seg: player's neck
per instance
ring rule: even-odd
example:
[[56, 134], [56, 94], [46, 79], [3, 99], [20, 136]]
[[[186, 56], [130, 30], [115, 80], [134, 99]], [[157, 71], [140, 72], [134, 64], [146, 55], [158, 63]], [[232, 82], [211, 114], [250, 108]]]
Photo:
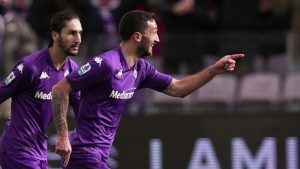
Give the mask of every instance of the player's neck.
[[129, 42], [122, 42], [120, 45], [120, 47], [127, 63], [129, 67], [129, 68], [133, 67], [136, 62], [137, 62], [138, 58], [136, 51], [136, 47], [132, 44]]
[[65, 53], [59, 49], [52, 46], [53, 47], [49, 47], [49, 51], [50, 57], [52, 61], [54, 67], [58, 70], [62, 67], [65, 62], [67, 57]]

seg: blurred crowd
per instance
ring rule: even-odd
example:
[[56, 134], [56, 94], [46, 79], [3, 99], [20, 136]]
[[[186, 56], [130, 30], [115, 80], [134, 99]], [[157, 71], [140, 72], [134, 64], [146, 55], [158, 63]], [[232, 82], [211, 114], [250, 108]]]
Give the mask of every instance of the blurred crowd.
[[[293, 29], [300, 30], [299, 7], [299, 2], [296, 0], [246, 0], [242, 1], [236, 0], [142, 0], [41, 0], [0, 0], [0, 58], [1, 68], [0, 75], [1, 79], [7, 74], [13, 64], [21, 57], [39, 48], [45, 47], [47, 43], [47, 30], [50, 17], [56, 12], [65, 9], [71, 9], [75, 11], [80, 15], [84, 30], [83, 39], [80, 55], [83, 61], [92, 56], [118, 45], [119, 39], [118, 40], [117, 25], [121, 16], [126, 12], [133, 9], [142, 9], [154, 12], [158, 15], [159, 32], [162, 40], [169, 35], [179, 35], [203, 33], [209, 33], [250, 31], [263, 32], [287, 30]], [[162, 47], [165, 43], [163, 42], [155, 48], [155, 52], [156, 56], [161, 56], [164, 52]], [[167, 62], [175, 67], [178, 62], [166, 55]], [[183, 43], [194, 43], [190, 38], [182, 38], [178, 36]], [[195, 57], [192, 53], [191, 56], [185, 58], [186, 61], [193, 62]], [[206, 49], [213, 53], [217, 51], [208, 45]], [[165, 63], [166, 70], [172, 72], [173, 70]]]
[[[119, 43], [117, 26], [121, 16], [127, 11], [135, 9], [141, 9], [154, 12], [157, 16], [157, 20], [161, 42], [155, 47], [153, 63], [162, 71], [173, 74], [182, 72], [186, 73], [190, 73], [198, 70], [205, 65], [202, 56], [207, 55], [212, 55], [221, 56], [230, 52], [242, 52], [249, 56], [260, 54], [267, 56], [276, 53], [282, 53], [286, 52], [285, 36], [281, 36], [281, 32], [300, 32], [300, 0], [125, 0], [5, 0], [0, 0], [0, 79], [3, 79], [9, 72], [14, 64], [22, 57], [36, 50], [47, 46], [47, 30], [50, 17], [58, 11], [65, 9], [71, 9], [79, 14], [83, 27], [82, 44], [80, 48], [79, 56], [75, 59], [79, 65], [91, 57], [109, 49], [116, 47]], [[254, 39], [257, 34], [262, 34], [267, 36]], [[247, 65], [255, 64], [252, 60], [248, 60]], [[270, 37], [270, 40], [265, 42], [266, 37]], [[245, 65], [245, 71], [249, 70]], [[235, 41], [232, 45], [230, 40]]]

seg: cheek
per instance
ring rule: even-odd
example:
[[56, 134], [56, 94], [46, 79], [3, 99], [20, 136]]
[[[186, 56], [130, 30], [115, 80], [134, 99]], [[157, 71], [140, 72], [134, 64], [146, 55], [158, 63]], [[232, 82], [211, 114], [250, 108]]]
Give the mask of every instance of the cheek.
[[74, 38], [72, 37], [67, 37], [64, 39], [64, 43], [69, 46], [73, 44], [74, 40]]

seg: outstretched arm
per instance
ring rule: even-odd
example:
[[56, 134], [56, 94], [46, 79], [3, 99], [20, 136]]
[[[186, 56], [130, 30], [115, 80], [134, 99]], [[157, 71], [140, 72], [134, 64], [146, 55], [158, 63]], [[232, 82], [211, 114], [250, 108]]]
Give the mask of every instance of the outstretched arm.
[[69, 101], [69, 94], [71, 90], [71, 86], [70, 85], [66, 79], [64, 79], [60, 81], [60, 82], [53, 86], [52, 91], [53, 110], [54, 112], [53, 117], [54, 115], [54, 123], [57, 131], [57, 135], [56, 148], [55, 152], [63, 157], [64, 161], [64, 166], [66, 166], [69, 160], [72, 149], [69, 141], [68, 132], [67, 117], [66, 119]]
[[173, 79], [171, 83], [164, 91], [164, 93], [169, 95], [171, 96], [180, 97], [184, 97], [203, 86], [216, 76], [218, 74], [223, 73], [226, 71], [233, 71], [235, 67], [236, 63], [235, 59], [241, 58], [244, 57], [244, 54], [234, 54], [232, 55], [227, 55], [222, 58], [214, 64], [208, 67], [202, 71], [190, 76], [188, 76], [184, 78], [179, 80], [175, 79]]

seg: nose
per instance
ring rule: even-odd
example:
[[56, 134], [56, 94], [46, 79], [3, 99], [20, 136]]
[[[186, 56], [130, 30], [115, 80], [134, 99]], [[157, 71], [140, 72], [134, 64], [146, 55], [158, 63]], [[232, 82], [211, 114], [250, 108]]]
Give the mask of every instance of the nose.
[[156, 34], [155, 41], [155, 42], [159, 42], [160, 40], [158, 34]]
[[76, 43], [81, 43], [81, 33], [77, 33], [75, 39]]

